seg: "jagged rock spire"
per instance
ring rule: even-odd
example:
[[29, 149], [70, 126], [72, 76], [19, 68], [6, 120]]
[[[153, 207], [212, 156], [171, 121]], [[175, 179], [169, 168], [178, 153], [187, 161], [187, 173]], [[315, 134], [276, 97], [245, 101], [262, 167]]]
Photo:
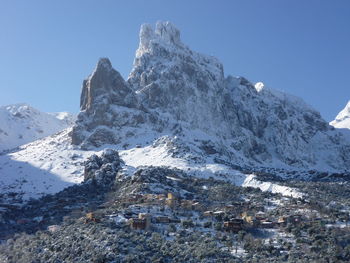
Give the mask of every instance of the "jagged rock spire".
[[155, 34], [160, 37], [159, 38], [168, 43], [177, 44], [181, 44], [180, 37], [180, 32], [173, 24], [168, 21], [167, 22], [163, 22], [159, 21], [156, 25]]
[[171, 23], [167, 21], [167, 22], [158, 21], [156, 24], [155, 31], [150, 24], [142, 24], [139, 35], [140, 40], [139, 47], [136, 53], [136, 57], [140, 57], [143, 54], [150, 51], [152, 47], [152, 44], [163, 45], [173, 45], [179, 47], [184, 47], [180, 39], [180, 31]]
[[113, 68], [108, 58], [101, 58], [98, 62], [96, 67], [92, 74], [84, 81], [82, 90], [80, 103], [81, 111], [78, 116], [78, 119], [71, 133], [72, 143], [76, 145], [81, 144], [86, 138], [86, 131], [91, 131], [92, 135], [89, 135], [93, 145], [97, 146], [102, 143], [113, 143], [116, 141], [111, 131], [105, 128], [108, 127], [113, 126], [113, 121], [110, 117], [114, 115], [112, 107], [115, 105], [126, 107], [134, 107], [137, 105], [137, 101], [133, 91], [131, 90], [118, 71]]
[[91, 109], [96, 104], [116, 103], [127, 106], [133, 103], [130, 97], [132, 92], [122, 77], [119, 72], [113, 69], [112, 65], [108, 58], [101, 58], [98, 62], [96, 67], [92, 74], [83, 82], [83, 87], [81, 95], [80, 106], [82, 111]]

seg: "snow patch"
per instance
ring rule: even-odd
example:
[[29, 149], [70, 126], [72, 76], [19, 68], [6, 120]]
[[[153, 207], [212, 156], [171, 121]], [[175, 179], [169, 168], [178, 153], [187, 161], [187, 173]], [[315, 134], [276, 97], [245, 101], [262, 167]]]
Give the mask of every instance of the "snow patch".
[[263, 191], [267, 191], [273, 193], [279, 193], [285, 196], [290, 196], [294, 198], [299, 198], [303, 197], [303, 194], [298, 191], [297, 190], [290, 187], [284, 186], [269, 182], [263, 182], [258, 180], [256, 176], [257, 175], [251, 174], [246, 177], [246, 178], [242, 185], [242, 186], [247, 187], [251, 187], [258, 188]]

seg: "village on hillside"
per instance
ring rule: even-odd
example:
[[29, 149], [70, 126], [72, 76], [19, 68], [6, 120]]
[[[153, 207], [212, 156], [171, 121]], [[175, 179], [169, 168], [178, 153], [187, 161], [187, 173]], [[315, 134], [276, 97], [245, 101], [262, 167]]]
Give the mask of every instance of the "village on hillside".
[[[3, 240], [12, 240], [16, 244], [31, 236], [14, 233], [38, 233], [55, 244], [66, 235], [70, 236], [71, 228], [75, 231], [88, 231], [89, 240], [103, 236], [110, 231], [137, 238], [143, 237], [147, 239], [157, 237], [157, 242], [172, 242], [176, 244], [184, 239], [193, 242], [193, 247], [201, 239], [207, 239], [211, 248], [203, 249], [199, 255], [219, 249], [221, 257], [237, 260], [273, 258], [284, 259], [299, 259], [306, 253], [312, 258], [317, 258], [326, 253], [321, 249], [328, 247], [338, 248], [335, 252], [338, 258], [346, 258], [350, 253], [350, 247], [344, 245], [350, 237], [348, 192], [344, 190], [344, 197], [336, 201], [328, 202], [335, 192], [331, 183], [317, 183], [317, 190], [302, 189], [302, 182], [293, 184], [308, 193], [303, 197], [297, 198], [264, 192], [256, 188], [235, 186], [228, 182], [211, 178], [196, 178], [172, 169], [156, 167], [152, 168], [140, 168], [132, 177], [118, 176], [111, 188], [93, 183], [73, 186], [53, 195], [48, 195], [38, 200], [32, 200], [25, 209], [10, 209], [2, 213], [0, 237]], [[92, 229], [100, 229], [91, 234]], [[104, 238], [111, 238], [109, 234]], [[18, 237], [13, 238], [13, 233]], [[215, 253], [210, 252], [213, 257]]]

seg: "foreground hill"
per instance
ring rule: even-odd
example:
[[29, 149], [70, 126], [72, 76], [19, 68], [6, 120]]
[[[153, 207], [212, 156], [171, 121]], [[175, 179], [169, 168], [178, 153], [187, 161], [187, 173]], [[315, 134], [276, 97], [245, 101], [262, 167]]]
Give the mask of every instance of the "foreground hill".
[[307, 194], [306, 198], [295, 198], [244, 187], [238, 187], [225, 180], [199, 178], [181, 170], [162, 167], [140, 167], [128, 177], [123, 170], [123, 163], [117, 151], [106, 148], [100, 156], [91, 155], [84, 164], [84, 183], [66, 188], [58, 193], [29, 201], [25, 207], [8, 206], [6, 212], [0, 211], [0, 262], [16, 263], [21, 262], [204, 262], [230, 262], [234, 263], [253, 262], [350, 262], [349, 206], [350, 200], [349, 183], [319, 182], [283, 182], [298, 188]]

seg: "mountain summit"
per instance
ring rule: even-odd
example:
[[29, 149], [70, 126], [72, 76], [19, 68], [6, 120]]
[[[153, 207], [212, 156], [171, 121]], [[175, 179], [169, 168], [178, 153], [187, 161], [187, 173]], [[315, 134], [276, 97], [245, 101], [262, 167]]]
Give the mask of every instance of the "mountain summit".
[[337, 128], [346, 128], [350, 129], [350, 101], [348, 101], [348, 102], [344, 109], [341, 111], [339, 113], [336, 117], [330, 124], [331, 125]]
[[251, 166], [296, 167], [310, 169], [346, 169], [350, 168], [349, 138], [333, 129], [318, 113], [299, 98], [265, 87], [263, 83], [254, 84], [242, 77], [224, 76], [223, 66], [216, 58], [194, 52], [180, 41], [180, 32], [171, 22], [157, 22], [155, 29], [147, 24], [141, 26], [139, 46], [137, 50], [133, 68], [126, 82], [111, 65], [108, 59], [101, 59], [92, 74], [84, 81], [81, 99], [81, 111], [71, 133], [72, 143], [84, 149], [91, 149], [105, 145], [126, 144], [131, 138], [142, 143], [145, 132], [153, 138], [158, 138], [166, 135], [170, 141], [175, 140], [181, 145], [189, 150], [188, 154], [196, 155], [209, 147], [213, 155], [228, 162]]

